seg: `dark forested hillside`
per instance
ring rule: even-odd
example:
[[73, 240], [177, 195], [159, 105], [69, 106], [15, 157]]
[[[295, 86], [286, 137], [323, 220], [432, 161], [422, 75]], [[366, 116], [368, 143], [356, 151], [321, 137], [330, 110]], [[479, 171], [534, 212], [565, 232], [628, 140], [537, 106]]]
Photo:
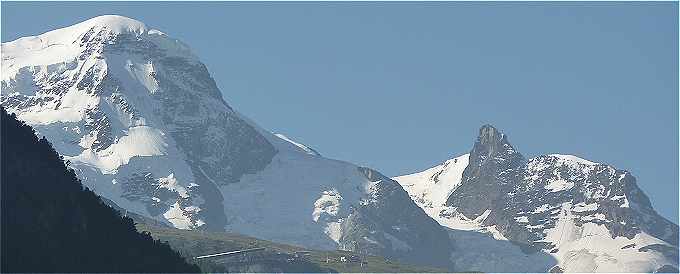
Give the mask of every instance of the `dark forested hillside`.
[[186, 261], [166, 244], [153, 239], [148, 233], [138, 233], [131, 218], [122, 217], [119, 212], [104, 204], [98, 196], [88, 189], [83, 187], [72, 170], [68, 169], [46, 139], [38, 139], [31, 128], [1, 108], [1, 113], [1, 215], [2, 220], [1, 229], [1, 272], [199, 272], [198, 268]]

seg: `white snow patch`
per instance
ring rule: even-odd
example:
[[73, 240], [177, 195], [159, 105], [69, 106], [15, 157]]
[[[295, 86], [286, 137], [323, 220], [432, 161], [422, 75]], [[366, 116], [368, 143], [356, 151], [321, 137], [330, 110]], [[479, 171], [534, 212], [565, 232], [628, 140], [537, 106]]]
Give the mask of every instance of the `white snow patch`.
[[273, 134], [277, 137], [293, 145], [297, 148], [300, 149], [307, 154], [311, 155], [320, 156], [320, 154], [314, 150], [303, 144], [294, 141], [288, 137], [282, 134], [276, 133], [278, 134]]
[[174, 177], [174, 173], [172, 173], [168, 175], [169, 176], [159, 178], [158, 180], [160, 184], [159, 185], [160, 188], [165, 188], [171, 191], [178, 193], [181, 198], [188, 198], [189, 196], [188, 192], [187, 191], [183, 186], [178, 183], [176, 178]]
[[168, 211], [162, 215], [176, 228], [183, 229], [191, 229], [192, 227], [191, 221], [189, 217], [185, 215], [178, 201], [172, 205]]
[[336, 222], [329, 222], [324, 229], [324, 233], [330, 237], [335, 243], [339, 244], [342, 236], [342, 226], [341, 228], [342, 219], [341, 219]]
[[577, 212], [593, 211], [598, 209], [599, 205], [596, 203], [588, 204], [582, 203], [578, 203], [580, 204], [576, 204], [572, 210], [572, 211]]
[[76, 122], [81, 120], [83, 114], [78, 109], [74, 108], [65, 108], [53, 109], [42, 109], [38, 111], [34, 112], [29, 111], [25, 112], [21, 112], [18, 116], [19, 119], [24, 121], [30, 124], [38, 125], [49, 124], [59, 122]]
[[416, 203], [423, 204], [429, 204], [436, 207], [443, 206], [451, 193], [460, 185], [463, 171], [467, 167], [469, 159], [469, 154], [466, 154], [446, 161], [442, 164], [418, 173], [394, 177], [393, 179], [401, 184], [402, 186], [409, 194]]
[[544, 204], [539, 207], [538, 207], [533, 211], [531, 212], [535, 214], [544, 212], [552, 208], [553, 207], [549, 204]]
[[32, 107], [26, 109], [17, 114], [18, 118], [32, 125], [46, 125], [59, 122], [77, 122], [82, 120], [84, 115], [84, 110], [96, 105], [99, 103], [99, 99], [86, 94], [84, 90], [71, 89], [62, 96], [61, 103], [58, 108], [45, 108], [39, 105]]
[[615, 201], [623, 199], [623, 203], [619, 206], [623, 208], [628, 208], [630, 206], [628, 200], [625, 195], [618, 195], [611, 198], [611, 200]]
[[551, 156], [567, 162], [573, 162], [585, 165], [597, 165], [597, 163], [572, 155], [556, 154], [550, 154], [547, 156]]
[[331, 216], [337, 216], [342, 198], [336, 189], [332, 189], [323, 192], [320, 198], [317, 199], [314, 203], [314, 208], [312, 214], [312, 219], [316, 222], [318, 222], [320, 217], [325, 214]]
[[548, 183], [544, 188], [551, 191], [552, 192], [557, 192], [566, 190], [570, 189], [574, 186], [574, 182], [565, 180], [563, 179], [556, 179], [558, 180], [553, 180], [548, 182]]
[[600, 213], [595, 213], [597, 214], [584, 216], [581, 217], [581, 221], [588, 222], [595, 220], [606, 220], [606, 216], [604, 214]]
[[128, 129], [127, 135], [121, 137], [118, 141], [102, 151], [96, 152], [89, 148], [85, 150], [79, 155], [72, 157], [64, 157], [69, 161], [81, 163], [98, 168], [104, 174], [114, 174], [120, 166], [128, 163], [131, 158], [139, 156], [147, 156], [164, 155], [168, 146], [164, 139], [164, 133], [157, 129], [145, 126], [137, 126]]
[[528, 223], [529, 221], [527, 216], [519, 216], [514, 218], [515, 220], [516, 221], [520, 223]]
[[195, 226], [196, 227], [200, 227], [206, 224], [205, 223], [202, 219], [197, 219], [195, 223], [196, 223]]

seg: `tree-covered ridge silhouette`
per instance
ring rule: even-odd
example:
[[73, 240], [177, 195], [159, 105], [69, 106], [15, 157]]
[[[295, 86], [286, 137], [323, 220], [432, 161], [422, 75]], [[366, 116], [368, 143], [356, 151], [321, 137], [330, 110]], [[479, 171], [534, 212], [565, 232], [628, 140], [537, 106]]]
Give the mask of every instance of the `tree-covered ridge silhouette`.
[[147, 233], [139, 233], [136, 229], [133, 220], [104, 204], [100, 198], [89, 189], [83, 187], [73, 170], [68, 168], [58, 154], [44, 137], [39, 139], [31, 127], [16, 119], [15, 114], [9, 114], [0, 106], [1, 114], [1, 221], [1, 272], [200, 272], [196, 266], [188, 263], [165, 243], [155, 240]]

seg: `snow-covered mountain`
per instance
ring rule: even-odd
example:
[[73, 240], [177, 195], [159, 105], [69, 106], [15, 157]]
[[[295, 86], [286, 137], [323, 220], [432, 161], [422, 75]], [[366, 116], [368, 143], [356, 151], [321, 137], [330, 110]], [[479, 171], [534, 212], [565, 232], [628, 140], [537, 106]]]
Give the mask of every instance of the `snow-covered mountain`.
[[547, 270], [573, 272], [653, 272], [658, 270], [677, 271], [678, 261], [678, 227], [655, 212], [645, 194], [638, 188], [635, 178], [629, 172], [569, 155], [546, 155], [527, 160], [510, 144], [507, 137], [492, 126], [486, 125], [480, 129], [479, 136], [470, 153], [446, 161], [442, 164], [421, 172], [394, 178], [408, 191], [413, 200], [442, 225], [448, 227], [459, 248], [452, 254], [452, 259], [460, 269], [486, 271], [543, 272]]
[[371, 169], [323, 157], [318, 151], [282, 135], [270, 133], [229, 106], [206, 68], [185, 44], [138, 21], [120, 16], [100, 16], [75, 25], [2, 44], [2, 86], [0, 104], [47, 138], [89, 188], [122, 208], [182, 229], [202, 229], [237, 232], [269, 240], [320, 249], [360, 250], [410, 262], [470, 271], [533, 271], [561, 270], [573, 272], [678, 270], [678, 227], [656, 213], [630, 173], [569, 155], [545, 155], [528, 160], [511, 146], [506, 136], [491, 126], [483, 126], [471, 152], [422, 172], [390, 179]]
[[148, 29], [143, 23], [119, 16], [102, 16], [68, 27], [2, 44], [2, 98], [0, 103], [49, 139], [90, 188], [126, 208], [168, 221], [176, 227], [188, 229], [203, 226], [219, 229], [226, 224], [221, 201], [216, 193], [220, 185], [237, 182], [242, 175], [262, 170], [276, 153], [275, 148], [260, 134], [225, 103], [218, 88], [205, 67], [190, 51], [187, 46], [157, 30]]
[[2, 44], [2, 91], [0, 103], [47, 138], [76, 172], [86, 186], [123, 208], [182, 229], [202, 229], [234, 231], [266, 239], [314, 248], [360, 250], [417, 263], [450, 267], [449, 255], [451, 247], [447, 232], [414, 203], [398, 183], [370, 169], [322, 157], [319, 153], [282, 135], [275, 135], [259, 127], [229, 106], [206, 68], [185, 44], [138, 21], [120, 16], [100, 16], [72, 26]]

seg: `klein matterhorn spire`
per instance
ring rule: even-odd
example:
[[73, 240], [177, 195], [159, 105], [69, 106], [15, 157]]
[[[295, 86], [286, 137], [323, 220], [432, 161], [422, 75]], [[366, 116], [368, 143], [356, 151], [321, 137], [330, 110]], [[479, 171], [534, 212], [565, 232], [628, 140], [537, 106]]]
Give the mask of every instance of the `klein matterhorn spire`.
[[458, 191], [454, 192], [447, 200], [447, 205], [458, 207], [460, 212], [469, 218], [475, 218], [490, 209], [499, 196], [505, 193], [506, 186], [512, 183], [516, 178], [517, 174], [514, 172], [503, 173], [503, 175], [497, 175], [499, 170], [512, 170], [519, 171], [521, 166], [525, 163], [525, 159], [520, 153], [516, 151], [508, 141], [507, 136], [492, 126], [487, 124], [480, 128], [478, 137], [470, 153], [468, 166], [463, 173], [462, 182]]

